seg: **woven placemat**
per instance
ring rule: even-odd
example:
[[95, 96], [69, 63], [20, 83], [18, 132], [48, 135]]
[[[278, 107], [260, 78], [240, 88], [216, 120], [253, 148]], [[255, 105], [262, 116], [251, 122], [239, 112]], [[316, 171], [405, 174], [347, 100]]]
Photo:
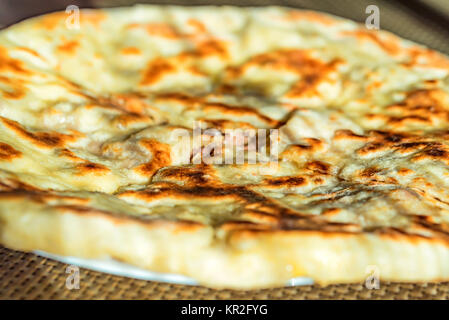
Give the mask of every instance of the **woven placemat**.
[[449, 283], [427, 283], [421, 284], [381, 283], [380, 288], [370, 290], [361, 284], [332, 285], [324, 287], [318, 285], [245, 291], [211, 289], [199, 286], [188, 286], [140, 280], [116, 276], [80, 268], [79, 289], [68, 289], [65, 284], [69, 274], [65, 272], [68, 265], [37, 256], [33, 254], [15, 251], [0, 246], [0, 299], [449, 299]]

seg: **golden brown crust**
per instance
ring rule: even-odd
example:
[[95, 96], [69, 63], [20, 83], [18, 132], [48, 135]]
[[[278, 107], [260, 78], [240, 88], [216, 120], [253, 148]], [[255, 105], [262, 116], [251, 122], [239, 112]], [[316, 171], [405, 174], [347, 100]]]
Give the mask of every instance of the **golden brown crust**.
[[[195, 8], [139, 6], [132, 8], [81, 11], [79, 30], [68, 29], [65, 12], [55, 13], [26, 21], [0, 32], [0, 226], [0, 243], [14, 248], [90, 258], [113, 258], [151, 270], [184, 274], [212, 287], [250, 288], [282, 285], [291, 277], [306, 276], [322, 283], [363, 281], [367, 266], [378, 266], [382, 280], [419, 281], [449, 279], [449, 60], [444, 56], [382, 31], [370, 31], [355, 23], [319, 13], [281, 8]], [[201, 129], [216, 129], [221, 140], [232, 129], [258, 130], [255, 137], [278, 130], [277, 148], [269, 144], [266, 152], [278, 151], [277, 161], [250, 163], [248, 139], [244, 140], [245, 164], [204, 162], [204, 154], [213, 136], [203, 131], [199, 146], [191, 136], [200, 122]], [[216, 157], [230, 151], [225, 145], [209, 154]], [[190, 142], [187, 165], [181, 149]], [[268, 154], [256, 149], [257, 158], [266, 160]], [[179, 130], [191, 135], [179, 141]]]
[[20, 157], [22, 153], [9, 145], [5, 143], [0, 143], [0, 160], [11, 160], [17, 157]]

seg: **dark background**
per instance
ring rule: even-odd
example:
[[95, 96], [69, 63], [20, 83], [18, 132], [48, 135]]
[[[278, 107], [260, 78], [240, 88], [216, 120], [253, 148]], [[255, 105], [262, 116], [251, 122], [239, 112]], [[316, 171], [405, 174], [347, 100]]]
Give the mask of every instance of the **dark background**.
[[380, 23], [381, 29], [389, 30], [403, 37], [449, 54], [449, 0], [224, 0], [186, 0], [158, 1], [112, 0], [0, 0], [0, 27], [4, 27], [29, 17], [53, 11], [64, 10], [69, 5], [77, 5], [81, 7], [107, 7], [131, 5], [137, 3], [169, 4], [178, 5], [225, 5], [256, 6], [277, 5], [323, 11], [361, 22], [365, 21], [366, 17], [365, 9], [368, 5], [375, 4], [380, 8]]

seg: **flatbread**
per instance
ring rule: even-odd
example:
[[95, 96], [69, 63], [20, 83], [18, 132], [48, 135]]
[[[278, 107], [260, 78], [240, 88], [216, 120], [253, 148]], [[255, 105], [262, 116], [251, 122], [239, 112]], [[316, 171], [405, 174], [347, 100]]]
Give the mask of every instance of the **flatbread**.
[[[58, 12], [27, 20], [0, 32], [0, 244], [24, 251], [41, 250], [54, 254], [97, 259], [110, 258], [153, 271], [186, 275], [207, 286], [245, 289], [283, 285], [290, 278], [305, 276], [322, 283], [362, 282], [375, 271], [383, 281], [449, 281], [449, 60], [443, 55], [383, 31], [369, 30], [363, 25], [321, 13], [276, 7], [253, 8], [152, 6], [142, 5], [136, 7], [81, 11], [79, 19], [72, 13]], [[268, 147], [255, 150], [255, 164], [246, 148], [243, 164], [231, 156], [231, 163], [212, 163], [200, 158], [212, 137], [206, 129], [216, 129], [221, 137], [227, 130], [251, 129], [272, 139]], [[199, 122], [201, 129], [201, 144], [194, 149], [193, 132]], [[189, 132], [188, 139], [179, 139], [178, 132]]]

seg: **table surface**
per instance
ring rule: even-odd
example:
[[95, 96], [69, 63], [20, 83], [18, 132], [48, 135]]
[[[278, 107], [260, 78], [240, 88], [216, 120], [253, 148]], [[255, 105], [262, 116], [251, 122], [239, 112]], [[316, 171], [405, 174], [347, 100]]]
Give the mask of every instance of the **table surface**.
[[246, 291], [230, 290], [219, 290], [196, 286], [188, 286], [133, 279], [106, 274], [85, 269], [80, 269], [79, 276], [79, 289], [67, 289], [66, 282], [71, 273], [66, 273], [68, 265], [41, 257], [34, 254], [15, 251], [0, 246], [0, 299], [299, 299], [442, 299], [449, 299], [449, 283], [427, 283], [417, 284], [395, 283], [380, 283], [379, 289], [368, 289], [362, 284], [347, 284], [323, 286], [315, 285], [311, 286], [289, 287]]
[[[449, 283], [404, 284], [398, 283], [381, 283], [380, 288], [370, 290], [359, 284], [332, 285], [324, 287], [316, 285], [312, 286], [292, 287], [246, 291], [218, 290], [197, 286], [187, 286], [139, 280], [115, 276], [84, 269], [80, 269], [80, 288], [70, 290], [65, 286], [68, 275], [66, 271], [67, 265], [31, 254], [15, 251], [0, 247], [0, 299], [449, 299]], [[375, 4], [379, 6], [381, 28], [392, 31], [401, 36], [410, 39], [449, 54], [449, 29], [444, 14], [449, 11], [449, 0], [433, 0], [427, 4], [438, 4], [441, 16], [433, 17], [432, 10], [426, 11], [424, 0], [403, 1], [358, 0], [356, 6], [354, 0], [281, 0], [277, 1], [263, 0], [228, 1], [174, 0], [165, 3], [182, 4], [222, 4], [263, 5], [274, 4], [325, 11], [362, 22], [366, 16], [365, 9], [368, 4]], [[0, 25], [6, 25], [30, 16], [48, 11], [61, 10], [68, 4], [78, 3], [82, 6], [104, 6], [129, 4], [134, 1], [118, 0], [72, 0], [68, 1], [60, 0], [46, 1], [48, 7], [44, 8], [40, 2], [33, 0], [3, 0], [0, 4]]]

